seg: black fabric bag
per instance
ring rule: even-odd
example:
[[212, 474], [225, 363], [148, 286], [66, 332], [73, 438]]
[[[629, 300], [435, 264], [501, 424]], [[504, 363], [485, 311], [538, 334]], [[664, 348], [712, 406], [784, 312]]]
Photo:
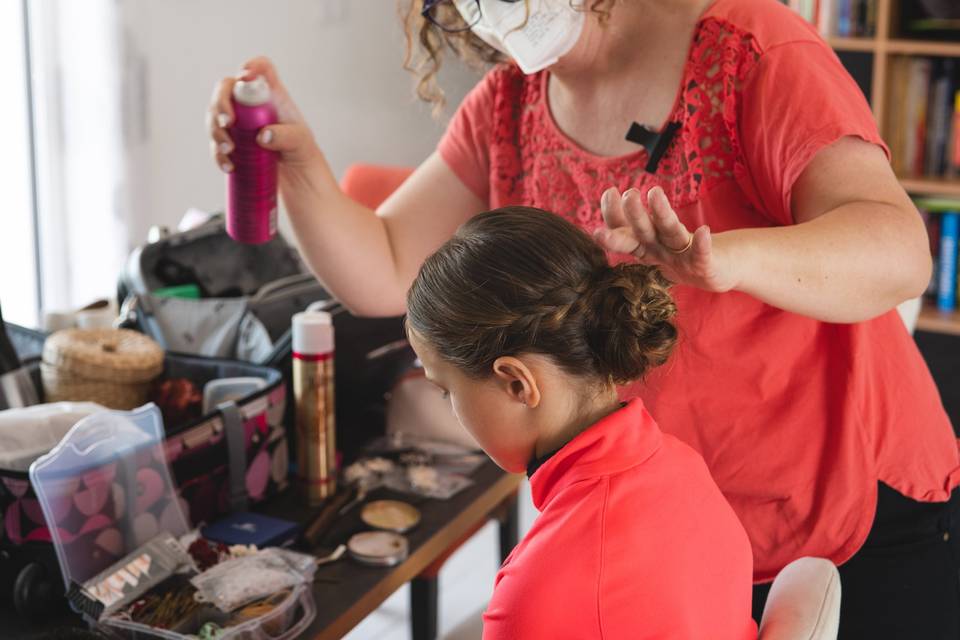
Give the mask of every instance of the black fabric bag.
[[[19, 345], [28, 347], [34, 345], [37, 339], [28, 330], [18, 333], [15, 327], [4, 322], [0, 312], [0, 410], [12, 408], [28, 406], [38, 401], [36, 391], [33, 387], [29, 373], [22, 364], [26, 357], [20, 353]], [[42, 339], [39, 344], [42, 350]]]
[[[338, 447], [349, 461], [363, 442], [385, 431], [385, 395], [401, 372], [416, 358], [406, 342], [402, 317], [360, 318], [343, 309], [304, 266], [296, 251], [279, 234], [263, 245], [240, 245], [227, 236], [222, 218], [215, 218], [201, 226], [139, 247], [132, 252], [119, 279], [118, 292], [124, 326], [142, 331], [159, 342], [167, 350], [209, 357], [226, 357], [280, 369], [288, 388], [286, 425], [292, 429], [293, 417], [291, 342], [290, 327], [293, 314], [305, 310], [310, 304], [323, 301], [334, 315], [336, 408]], [[153, 294], [158, 288], [194, 284], [206, 298], [192, 300], [160, 297]], [[207, 342], [198, 330], [199, 323], [215, 337]], [[204, 349], [211, 344], [222, 350]]]

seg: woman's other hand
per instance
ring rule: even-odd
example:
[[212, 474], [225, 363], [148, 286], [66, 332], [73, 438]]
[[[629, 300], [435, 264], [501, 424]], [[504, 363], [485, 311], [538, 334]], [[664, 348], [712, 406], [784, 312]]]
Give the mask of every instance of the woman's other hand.
[[659, 267], [665, 276], [675, 283], [688, 285], [714, 292], [727, 292], [737, 285], [737, 275], [707, 226], [703, 226], [691, 232], [680, 221], [661, 187], [654, 187], [647, 192], [646, 204], [639, 190], [631, 189], [621, 195], [615, 187], [605, 191], [601, 200], [601, 210], [606, 226], [595, 231], [595, 238], [607, 251], [632, 255], [641, 263]]

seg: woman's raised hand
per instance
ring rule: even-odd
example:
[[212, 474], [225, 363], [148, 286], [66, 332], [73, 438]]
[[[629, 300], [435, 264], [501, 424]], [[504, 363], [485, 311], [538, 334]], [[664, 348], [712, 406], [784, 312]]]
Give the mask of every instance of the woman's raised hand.
[[688, 285], [715, 292], [724, 292], [733, 289], [738, 282], [733, 265], [726, 258], [722, 243], [718, 243], [706, 225], [692, 232], [683, 225], [660, 187], [654, 187], [648, 192], [646, 204], [639, 190], [631, 189], [621, 195], [617, 189], [611, 187], [601, 197], [601, 211], [606, 225], [595, 232], [594, 237], [607, 251], [632, 255], [641, 263], [659, 267], [665, 276], [675, 283]]
[[271, 96], [278, 113], [278, 124], [263, 128], [257, 140], [263, 147], [280, 152], [280, 163], [281, 179], [286, 171], [309, 165], [322, 156], [314, 140], [313, 135], [278, 76], [273, 64], [266, 57], [257, 57], [244, 64], [241, 73], [234, 77], [223, 78], [215, 85], [207, 115], [207, 121], [211, 142], [211, 153], [217, 164], [225, 172], [233, 171], [230, 155], [234, 147], [228, 131], [234, 117], [232, 94], [235, 83], [240, 80], [249, 80], [261, 75], [265, 77], [271, 89]]

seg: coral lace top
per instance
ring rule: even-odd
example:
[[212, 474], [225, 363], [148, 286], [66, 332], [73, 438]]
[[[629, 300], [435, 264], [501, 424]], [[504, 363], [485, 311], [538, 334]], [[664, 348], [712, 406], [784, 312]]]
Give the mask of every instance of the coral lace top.
[[[640, 385], [623, 390], [625, 397], [640, 396], [663, 429], [696, 448], [751, 537], [756, 581], [770, 581], [787, 562], [804, 555], [821, 556], [842, 564], [860, 548], [874, 520], [878, 479], [917, 501], [944, 501], [960, 482], [960, 459], [956, 440], [928, 370], [895, 310], [862, 324], [830, 324], [777, 309], [740, 292], [717, 294], [677, 285], [679, 344], [672, 360]], [[439, 145], [439, 154], [465, 185], [494, 208], [510, 204], [532, 205], [553, 211], [590, 231], [602, 225], [599, 204], [603, 190], [662, 186], [688, 229], [708, 224], [713, 231], [793, 224], [790, 189], [817, 151], [846, 136], [856, 136], [885, 148], [863, 95], [834, 54], [807, 23], [775, 0], [717, 0], [698, 21], [670, 121], [681, 125], [654, 175], [644, 171], [648, 153], [641, 148], [627, 156], [601, 157], [586, 152], [565, 136], [552, 119], [547, 100], [548, 71], [526, 76], [513, 66], [495, 67], [464, 100]]]

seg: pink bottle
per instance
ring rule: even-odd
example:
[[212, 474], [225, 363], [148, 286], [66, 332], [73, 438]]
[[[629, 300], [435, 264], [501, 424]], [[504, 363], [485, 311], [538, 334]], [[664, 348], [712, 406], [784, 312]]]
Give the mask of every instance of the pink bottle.
[[264, 77], [258, 76], [251, 81], [237, 81], [233, 89], [234, 123], [228, 130], [235, 147], [230, 157], [235, 169], [227, 176], [227, 194], [226, 227], [228, 234], [237, 242], [248, 244], [260, 244], [268, 241], [275, 235], [277, 226], [277, 153], [263, 148], [257, 142], [256, 138], [263, 127], [277, 122], [276, 110], [270, 99], [270, 89]]

